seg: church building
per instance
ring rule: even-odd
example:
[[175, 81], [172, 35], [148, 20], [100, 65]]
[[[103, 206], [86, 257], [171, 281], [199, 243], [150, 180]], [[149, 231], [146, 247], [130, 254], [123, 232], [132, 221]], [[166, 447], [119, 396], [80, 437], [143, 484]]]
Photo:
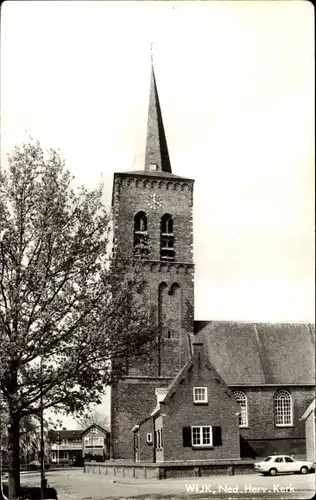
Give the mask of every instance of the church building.
[[[304, 423], [299, 419], [313, 399], [315, 388], [315, 326], [310, 324], [272, 324], [217, 321], [194, 321], [193, 210], [193, 194], [194, 180], [173, 174], [171, 166], [153, 66], [151, 76], [145, 160], [144, 169], [114, 174], [112, 204], [114, 223], [114, 241], [131, 259], [136, 252], [145, 252], [144, 265], [147, 283], [145, 291], [156, 313], [160, 334], [157, 346], [147, 357], [129, 360], [126, 375], [112, 386], [111, 407], [112, 459], [135, 459], [135, 428], [149, 417], [157, 406], [157, 390], [168, 393], [178, 376], [193, 356], [193, 344], [203, 345], [203, 352], [208, 364], [222, 379], [235, 399], [239, 411], [237, 421], [239, 432], [241, 457], [265, 456], [274, 452], [305, 455], [305, 438]], [[193, 458], [186, 449], [180, 456]], [[209, 406], [213, 402], [210, 394]]]

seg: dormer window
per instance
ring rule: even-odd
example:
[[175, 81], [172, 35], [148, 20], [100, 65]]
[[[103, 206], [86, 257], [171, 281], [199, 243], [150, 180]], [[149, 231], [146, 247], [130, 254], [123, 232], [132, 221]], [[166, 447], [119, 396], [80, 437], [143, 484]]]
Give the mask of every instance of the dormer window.
[[147, 215], [143, 212], [138, 212], [134, 218], [134, 255], [145, 255], [148, 253], [147, 242]]
[[149, 166], [150, 171], [158, 171], [158, 165], [153, 163], [152, 162]]
[[164, 214], [161, 219], [161, 230], [160, 235], [161, 239], [160, 246], [160, 259], [168, 261], [174, 261], [175, 256], [174, 247], [173, 223], [172, 215], [168, 214]]

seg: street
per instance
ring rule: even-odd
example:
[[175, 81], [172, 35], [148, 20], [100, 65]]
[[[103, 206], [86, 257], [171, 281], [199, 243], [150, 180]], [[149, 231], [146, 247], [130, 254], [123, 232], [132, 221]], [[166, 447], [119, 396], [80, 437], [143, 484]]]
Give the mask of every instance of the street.
[[[254, 498], [263, 499], [271, 498], [312, 499], [315, 493], [315, 473], [304, 475], [279, 475], [275, 477], [266, 477], [259, 474], [254, 474], [183, 479], [152, 480], [110, 477], [95, 474], [84, 474], [81, 469], [69, 470], [49, 471], [47, 475], [49, 486], [56, 488], [59, 500], [100, 500], [141, 498], [155, 500], [165, 499], [174, 500], [193, 498], [206, 499], [227, 498], [231, 499], [236, 498], [240, 500], [244, 498], [250, 499]], [[40, 476], [38, 472], [21, 475], [21, 484], [39, 485]]]

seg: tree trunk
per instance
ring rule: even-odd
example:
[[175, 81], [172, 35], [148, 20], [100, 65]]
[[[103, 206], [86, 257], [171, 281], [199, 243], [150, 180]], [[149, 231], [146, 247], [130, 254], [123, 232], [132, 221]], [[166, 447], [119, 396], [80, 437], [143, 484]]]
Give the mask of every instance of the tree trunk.
[[9, 469], [9, 498], [13, 498], [19, 495], [20, 487], [20, 464], [19, 443], [20, 419], [18, 414], [10, 411], [10, 424], [8, 427], [8, 447]]

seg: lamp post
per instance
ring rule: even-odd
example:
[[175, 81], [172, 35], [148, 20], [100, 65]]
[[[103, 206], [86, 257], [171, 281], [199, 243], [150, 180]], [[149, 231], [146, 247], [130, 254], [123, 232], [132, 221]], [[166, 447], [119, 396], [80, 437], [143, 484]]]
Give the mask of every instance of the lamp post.
[[[40, 459], [41, 469], [41, 497], [43, 500], [46, 496], [47, 483], [47, 479], [45, 477], [45, 471], [44, 456], [45, 452], [44, 435], [44, 422], [43, 399], [43, 389], [41, 384], [40, 406], [40, 428], [41, 434], [40, 451], [40, 455], [41, 461]], [[43, 378], [42, 356], [41, 356], [40, 365], [41, 382], [42, 384]]]
[[[0, 379], [0, 500], [8, 500], [8, 498], [4, 495], [3, 491], [2, 476], [2, 423], [1, 419], [2, 411], [2, 398], [1, 381], [1, 377]], [[3, 244], [2, 242], [4, 235], [5, 234], [7, 230], [5, 229], [1, 231], [0, 236], [0, 240], [1, 254], [4, 260]], [[3, 269], [2, 267], [1, 276], [1, 283], [2, 281], [3, 273]], [[1, 376], [1, 372], [0, 375]]]
[[60, 436], [58, 431], [57, 436], [57, 463], [59, 466], [59, 444]]
[[2, 411], [1, 394], [1, 386], [0, 388], [0, 500], [8, 500], [8, 498], [4, 495], [3, 491], [2, 476], [2, 424], [1, 417]]

